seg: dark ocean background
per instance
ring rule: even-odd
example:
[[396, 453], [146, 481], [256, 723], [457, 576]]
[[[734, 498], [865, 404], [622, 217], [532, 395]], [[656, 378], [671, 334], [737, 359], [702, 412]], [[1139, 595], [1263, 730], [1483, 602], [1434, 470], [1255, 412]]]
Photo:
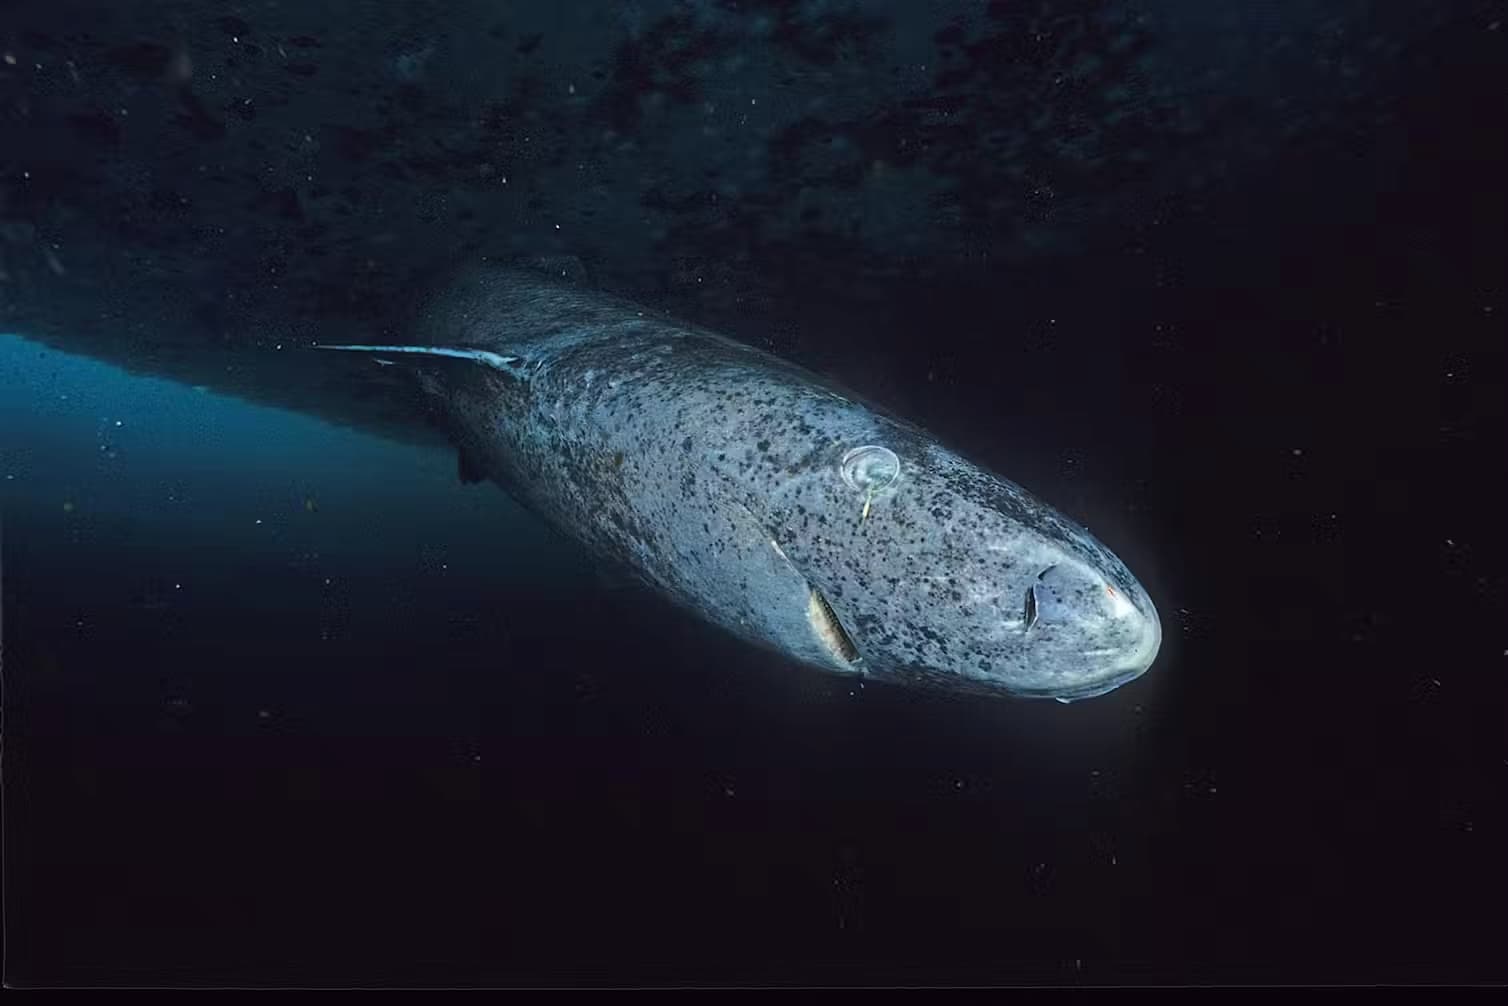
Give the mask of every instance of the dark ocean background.
[[[1148, 675], [1106, 696], [1071, 705], [955, 697], [833, 679], [744, 646], [621, 579], [490, 485], [464, 485], [444, 444], [387, 435], [386, 396], [317, 384], [310, 336], [385, 331], [368, 296], [429, 247], [391, 222], [411, 194], [461, 184], [418, 163], [383, 172], [367, 153], [317, 171], [366, 195], [316, 236], [313, 183], [201, 190], [193, 172], [127, 206], [128, 170], [177, 156], [70, 108], [65, 67], [104, 51], [145, 115], [160, 54], [139, 39], [258, 37], [263, 54], [303, 37], [270, 4], [168, 5], [177, 35], [131, 4], [79, 31], [35, 5], [3, 3], [0, 150], [0, 586], [3, 590], [5, 956], [9, 986], [883, 985], [1497, 983], [1508, 979], [1504, 546], [1505, 5], [1362, 5], [1234, 5], [1270, 35], [1213, 22], [1150, 40], [1230, 75], [1172, 74], [1187, 119], [1156, 184], [1031, 161], [1045, 176], [997, 204], [987, 169], [953, 172], [953, 201], [906, 197], [938, 164], [886, 184], [937, 234], [906, 221], [827, 229], [833, 165], [793, 154], [779, 185], [727, 212], [668, 199], [649, 176], [595, 176], [601, 216], [552, 216], [561, 163], [514, 158], [529, 209], [466, 217], [466, 248], [577, 254], [608, 285], [776, 350], [860, 389], [1087, 524], [1140, 576], [1162, 614], [1166, 643]], [[626, 42], [603, 76], [620, 90], [593, 112], [673, 180], [706, 137], [685, 127], [657, 134], [629, 112], [634, 87], [689, 105], [722, 92], [696, 75], [697, 27], [761, 15], [800, 30], [790, 58], [827, 73], [822, 55], [873, 35], [862, 4], [631, 4], [580, 35], [658, 39], [658, 69], [643, 69]], [[423, 22], [418, 42], [375, 49], [409, 124], [379, 141], [420, 147], [441, 82], [420, 79], [422, 43], [459, 44], [443, 10], [420, 2], [391, 17]], [[927, 33], [876, 3], [904, 58], [945, 46], [952, 7], [1019, 29], [995, 4], [934, 4]], [[223, 144], [267, 122], [205, 97], [199, 120], [180, 91], [179, 128], [197, 144]], [[570, 64], [573, 36], [525, 31], [509, 19], [543, 15], [522, 3], [494, 6], [506, 52]], [[1028, 87], [964, 77], [945, 111], [967, 132]], [[372, 54], [333, 30], [296, 80], [328, 81]], [[1352, 72], [1290, 73], [1317, 38], [1359, 56]], [[785, 211], [784, 196], [822, 208], [777, 241], [746, 216]], [[926, 132], [971, 164], [1010, 160], [979, 141]], [[1107, 130], [1096, 139], [1106, 160], [1160, 137]], [[1092, 23], [1122, 4], [1030, 4]], [[369, 270], [333, 265], [391, 225]], [[877, 114], [855, 144], [922, 127]], [[296, 257], [341, 228], [360, 237], [302, 263]], [[196, 81], [236, 57], [196, 45]], [[977, 65], [1032, 65], [1028, 52], [1000, 45]], [[1156, 2], [1163, 27], [1204, 7]], [[510, 116], [554, 99], [513, 90]], [[660, 213], [654, 242], [622, 221]], [[224, 250], [195, 243], [224, 225]]]

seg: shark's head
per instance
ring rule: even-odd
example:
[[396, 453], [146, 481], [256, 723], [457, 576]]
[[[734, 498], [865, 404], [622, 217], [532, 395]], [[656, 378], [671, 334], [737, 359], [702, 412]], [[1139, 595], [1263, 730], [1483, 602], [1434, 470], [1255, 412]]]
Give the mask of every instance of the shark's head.
[[1105, 693], [1145, 673], [1160, 649], [1159, 617], [1147, 593], [1119, 559], [1081, 527], [1019, 488], [906, 429], [882, 424], [845, 441], [841, 436], [806, 458], [802, 469], [774, 485], [764, 501], [773, 538], [812, 587], [807, 623], [837, 669], [846, 664], [876, 677], [957, 690], [1073, 700]]

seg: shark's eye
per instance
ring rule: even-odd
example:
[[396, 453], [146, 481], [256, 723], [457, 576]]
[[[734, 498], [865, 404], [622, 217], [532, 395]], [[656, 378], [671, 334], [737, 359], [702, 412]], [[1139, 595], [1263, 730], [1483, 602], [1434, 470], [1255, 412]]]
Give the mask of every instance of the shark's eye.
[[896, 481], [900, 472], [900, 461], [894, 452], [882, 446], [868, 445], [854, 448], [845, 454], [840, 465], [841, 474], [847, 484], [858, 491], [866, 493], [876, 493], [888, 487]]

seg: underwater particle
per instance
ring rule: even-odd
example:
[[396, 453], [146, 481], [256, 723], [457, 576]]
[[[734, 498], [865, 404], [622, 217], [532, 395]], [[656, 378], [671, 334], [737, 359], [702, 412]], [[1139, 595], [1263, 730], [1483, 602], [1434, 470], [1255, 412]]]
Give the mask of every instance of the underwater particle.
[[314, 513], [318, 512], [318, 505], [316, 500], [312, 497], [305, 497], [304, 506], [307, 513]]
[[72, 513], [75, 509], [75, 505], [73, 501], [69, 500], [65, 500], [62, 504], [62, 508], [65, 513]]

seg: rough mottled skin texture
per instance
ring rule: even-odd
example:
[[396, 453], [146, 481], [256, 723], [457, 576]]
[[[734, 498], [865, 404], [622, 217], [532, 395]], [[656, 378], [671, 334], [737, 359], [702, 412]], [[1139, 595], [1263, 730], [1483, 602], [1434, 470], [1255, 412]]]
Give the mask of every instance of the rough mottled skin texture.
[[[1071, 699], [1104, 692], [1146, 670], [1160, 639], [1152, 603], [1121, 562], [1081, 528], [1008, 481], [981, 470], [913, 428], [764, 353], [542, 273], [486, 268], [472, 271], [439, 292], [421, 311], [415, 342], [426, 346], [483, 349], [504, 357], [503, 366], [411, 355], [424, 387], [442, 402], [467, 462], [593, 550], [628, 564], [676, 601], [747, 639], [822, 668], [909, 683]], [[888, 448], [900, 461], [899, 473], [878, 492], [859, 491], [842, 476], [845, 454], [865, 444]], [[824, 598], [858, 656], [825, 634], [814, 591]]]

